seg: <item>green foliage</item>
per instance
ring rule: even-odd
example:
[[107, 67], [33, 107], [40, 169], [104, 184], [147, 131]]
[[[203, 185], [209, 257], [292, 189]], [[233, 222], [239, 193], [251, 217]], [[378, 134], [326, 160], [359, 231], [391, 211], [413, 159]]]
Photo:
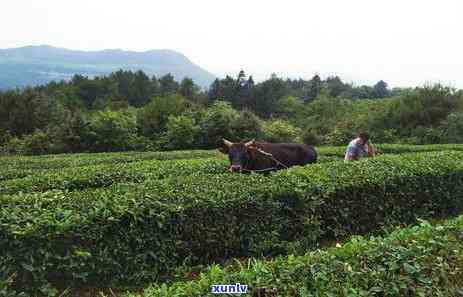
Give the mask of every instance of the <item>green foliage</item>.
[[275, 115], [276, 113], [276, 116], [283, 119], [290, 120], [295, 117], [300, 115], [301, 113], [304, 109], [304, 105], [303, 101], [299, 98], [292, 96], [288, 96], [282, 98], [278, 100]]
[[49, 170], [42, 172], [34, 172], [27, 170], [22, 170], [10, 171], [2, 176], [4, 180], [0, 182], [0, 194], [16, 194], [20, 192], [26, 193], [39, 192], [43, 192], [54, 190], [73, 191], [106, 187], [119, 182], [141, 183], [146, 180], [155, 180], [185, 174], [192, 174], [196, 172], [205, 174], [220, 173], [226, 170], [226, 164], [225, 160], [209, 160], [205, 159], [200, 165], [197, 161], [174, 160], [167, 162], [161, 163], [157, 160], [141, 161], [138, 162], [109, 164], [105, 163], [99, 165], [62, 168], [59, 170]]
[[53, 151], [52, 150], [50, 146], [52, 143], [50, 140], [50, 135], [45, 132], [40, 130], [36, 130], [33, 134], [25, 136], [23, 139], [25, 148], [27, 149], [26, 153], [31, 154], [44, 154], [48, 152]]
[[192, 101], [197, 101], [200, 91], [199, 87], [195, 85], [193, 80], [190, 78], [184, 78], [181, 82], [179, 88], [179, 93], [185, 98]]
[[463, 229], [463, 216], [437, 225], [432, 225], [425, 221], [421, 221], [420, 225], [396, 231], [384, 238], [378, 237], [367, 238], [356, 236], [346, 243], [338, 247], [310, 252], [302, 256], [278, 257], [272, 260], [256, 260], [238, 261], [225, 267], [211, 266], [194, 280], [152, 285], [141, 294], [127, 294], [126, 296], [162, 297], [177, 296], [209, 296], [213, 284], [248, 284], [248, 294], [266, 296], [396, 296], [438, 296], [449, 297], [460, 296], [463, 283], [463, 243], [461, 236]]
[[289, 123], [285, 121], [281, 120], [276, 120], [265, 123], [263, 127], [264, 139], [270, 142], [297, 142], [299, 136], [300, 136], [301, 132], [298, 128], [293, 126]]
[[[207, 92], [201, 89], [188, 77], [177, 83], [171, 74], [150, 78], [141, 71], [127, 71], [121, 70], [106, 76], [90, 78], [76, 74], [70, 81], [54, 82], [41, 86], [19, 90], [0, 92], [0, 134], [9, 135], [7, 140], [0, 138], [1, 152], [46, 153], [137, 149], [137, 150], [214, 147], [222, 137], [237, 140], [263, 137], [263, 126], [261, 118], [272, 121], [281, 120], [289, 122], [300, 133], [294, 137], [274, 137], [273, 139], [295, 139], [302, 142], [311, 132], [310, 142], [333, 145], [346, 145], [359, 130], [369, 131], [375, 143], [398, 143], [421, 144], [458, 142], [462, 141], [459, 115], [463, 107], [463, 92], [440, 85], [431, 85], [413, 89], [389, 89], [386, 82], [380, 81], [374, 86], [355, 86], [345, 83], [338, 77], [322, 78], [316, 74], [311, 80], [295, 79], [282, 79], [274, 74], [267, 80], [257, 83], [242, 70], [236, 77], [227, 76], [223, 79], [216, 79]], [[137, 130], [129, 145], [112, 145], [110, 141], [95, 146], [95, 138], [102, 139], [104, 135], [97, 136], [88, 126], [98, 111], [110, 110], [124, 113], [137, 107]], [[173, 135], [167, 128], [169, 116], [181, 116], [191, 117], [200, 128], [200, 136], [183, 143], [167, 140], [166, 135]], [[42, 132], [50, 139], [48, 145], [37, 146]], [[219, 100], [229, 103], [228, 108], [218, 107], [213, 103]]]
[[445, 142], [452, 143], [459, 143], [463, 142], [463, 112], [459, 111], [457, 112], [453, 112], [448, 115], [441, 125], [441, 130], [445, 139]]
[[119, 112], [107, 110], [108, 111], [99, 111], [91, 118], [88, 135], [88, 140], [92, 148], [98, 151], [125, 150], [132, 148], [134, 140], [136, 139], [136, 130], [137, 132], [136, 118], [134, 113], [129, 111]]
[[402, 98], [389, 102], [388, 110], [385, 115], [384, 124], [388, 127], [393, 128], [398, 131], [400, 136], [420, 136], [415, 134], [415, 129], [420, 126], [428, 128], [436, 126], [448, 116], [451, 111], [458, 107], [462, 98], [457, 95], [454, 90], [440, 85], [428, 86], [406, 95]]
[[298, 126], [301, 126], [313, 131], [320, 135], [328, 134], [350, 111], [352, 104], [350, 101], [337, 98], [320, 97], [308, 103], [302, 111], [301, 117], [293, 120], [293, 121], [297, 121]]
[[7, 130], [1, 129], [0, 127], [0, 146], [1, 146], [9, 142], [11, 138], [12, 137], [10, 132]]
[[327, 135], [326, 136], [326, 142], [333, 145], [337, 145], [339, 146], [343, 144], [349, 143], [355, 136], [356, 135], [353, 129], [345, 127], [336, 127], [332, 132]]
[[376, 84], [373, 87], [376, 99], [377, 98], [384, 98], [389, 96], [389, 92], [387, 83], [381, 80]]
[[21, 92], [19, 91], [11, 91], [4, 93], [0, 93], [0, 128], [9, 132], [14, 136], [33, 133], [37, 129], [45, 129], [49, 125], [59, 125], [62, 121], [63, 108], [59, 102], [55, 102], [51, 97], [43, 95], [41, 93], [31, 89], [27, 89]]
[[[3, 169], [0, 173], [0, 181], [11, 179], [20, 179], [32, 175], [36, 175], [35, 179], [42, 175], [62, 170], [66, 171], [75, 167], [74, 173], [78, 171], [84, 172], [92, 166], [101, 165], [111, 165], [115, 167], [103, 167], [107, 170], [113, 170], [122, 164], [152, 160], [172, 160], [196, 158], [200, 159], [218, 157], [223, 155], [216, 150], [207, 151], [205, 150], [195, 150], [193, 151], [148, 152], [131, 152], [80, 154], [63, 154], [47, 156], [10, 156], [1, 158]], [[66, 178], [60, 178], [66, 182]], [[30, 189], [23, 189], [27, 192]]]
[[[409, 224], [420, 218], [449, 216], [463, 211], [460, 197], [463, 193], [463, 153], [450, 151], [389, 156], [351, 163], [331, 162], [303, 167], [296, 167], [269, 175], [243, 175], [226, 173], [227, 160], [185, 160], [158, 162], [152, 161], [104, 165], [94, 165], [78, 168], [68, 163], [71, 169], [29, 175], [22, 179], [3, 181], [1, 187], [9, 195], [0, 195], [0, 259], [8, 259], [7, 267], [14, 267], [14, 284], [31, 292], [48, 284], [68, 286], [103, 286], [121, 282], [132, 285], [149, 280], [158, 280], [167, 275], [178, 265], [205, 264], [233, 257], [273, 255], [290, 252], [299, 253], [317, 245], [323, 239], [343, 238], [349, 235], [366, 233], [393, 224]], [[40, 162], [33, 164], [34, 157], [25, 158], [10, 157], [5, 159], [6, 163], [40, 166]]]
[[307, 96], [308, 99], [313, 99], [317, 98], [320, 94], [322, 90], [322, 82], [320, 77], [317, 73], [312, 79], [310, 82], [309, 86], [309, 90]]
[[159, 79], [160, 89], [162, 94], [176, 93], [179, 89], [179, 83], [175, 81], [174, 77], [173, 77], [170, 73], [163, 76]]
[[307, 130], [302, 133], [302, 142], [306, 144], [315, 146], [320, 144], [322, 140], [321, 139], [315, 132], [310, 130]]
[[248, 110], [244, 110], [239, 113], [239, 117], [232, 123], [232, 128], [234, 132], [234, 136], [236, 140], [241, 140], [260, 139], [262, 136], [262, 120], [259, 118], [252, 112]]
[[200, 127], [196, 122], [194, 118], [184, 115], [178, 116], [169, 116], [164, 139], [166, 147], [176, 149], [182, 149], [191, 148], [197, 146], [199, 137]]
[[165, 129], [170, 115], [179, 115], [186, 107], [186, 103], [184, 98], [180, 95], [171, 93], [163, 96], [153, 98], [150, 103], [138, 111], [137, 118], [137, 124], [144, 136], [154, 139], [160, 135]]
[[232, 108], [230, 104], [222, 101], [217, 101], [205, 112], [204, 116], [201, 121], [200, 125], [204, 144], [209, 147], [218, 147], [222, 140], [222, 138], [231, 139], [235, 139], [235, 132], [233, 128], [234, 123], [239, 119], [240, 115], [236, 110]]

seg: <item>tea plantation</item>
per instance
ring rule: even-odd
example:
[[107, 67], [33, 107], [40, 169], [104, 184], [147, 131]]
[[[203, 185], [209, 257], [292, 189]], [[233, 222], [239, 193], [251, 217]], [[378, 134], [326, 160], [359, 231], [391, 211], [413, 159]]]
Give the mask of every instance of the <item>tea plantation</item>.
[[247, 296], [463, 296], [463, 219], [456, 217], [463, 212], [463, 144], [418, 146], [402, 145], [379, 145], [379, 157], [346, 164], [342, 160], [345, 147], [322, 147], [317, 149], [320, 155], [318, 164], [292, 168], [268, 174], [232, 174], [227, 171], [228, 159], [216, 151], [142, 152], [0, 157], [0, 296], [212, 296], [211, 285], [240, 283], [248, 285]]

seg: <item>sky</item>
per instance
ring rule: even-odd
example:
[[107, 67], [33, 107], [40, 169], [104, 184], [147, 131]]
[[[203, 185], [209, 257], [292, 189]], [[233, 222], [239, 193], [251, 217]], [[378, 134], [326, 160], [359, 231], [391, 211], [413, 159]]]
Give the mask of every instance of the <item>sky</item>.
[[133, 0], [129, 1], [109, 0], [40, 0], [10, 0], [2, 2], [0, 48], [6, 48], [45, 44], [72, 49], [87, 50], [118, 49], [140, 51], [155, 49], [172, 49], [180, 52], [205, 69], [220, 77], [230, 74], [234, 76], [242, 69], [258, 81], [268, 78], [272, 72], [283, 77], [310, 79], [316, 72], [322, 76], [339, 75], [343, 80], [361, 84], [373, 84], [382, 79], [392, 87], [416, 86], [437, 82], [463, 89], [463, 1], [459, 0], [353, 0], [349, 1], [343, 0], [287, 0], [283, 1], [263, 0], [199, 0], [195, 1], [179, 0]]

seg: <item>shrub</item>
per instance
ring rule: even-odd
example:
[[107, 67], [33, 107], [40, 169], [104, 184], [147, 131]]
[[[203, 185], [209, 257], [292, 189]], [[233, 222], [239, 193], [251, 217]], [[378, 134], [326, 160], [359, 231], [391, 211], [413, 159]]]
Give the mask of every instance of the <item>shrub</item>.
[[235, 140], [240, 141], [254, 139], [260, 139], [262, 136], [262, 121], [252, 112], [248, 110], [244, 110], [239, 113], [239, 117], [234, 122], [232, 127]]
[[446, 142], [451, 143], [461, 143], [463, 140], [463, 112], [455, 112], [448, 115], [446, 119], [441, 123], [440, 130], [443, 131], [443, 136]]
[[36, 155], [54, 153], [60, 152], [60, 149], [56, 145], [54, 137], [49, 131], [36, 130], [33, 134], [26, 135], [21, 138], [15, 137], [10, 138], [8, 142], [4, 146], [4, 151], [8, 153], [24, 155]]
[[463, 243], [461, 236], [463, 229], [463, 216], [456, 219], [434, 226], [424, 221], [418, 226], [396, 231], [384, 238], [378, 237], [369, 239], [357, 236], [342, 246], [311, 252], [301, 256], [278, 257], [272, 260], [250, 260], [223, 267], [215, 265], [210, 267], [195, 280], [180, 281], [168, 284], [154, 284], [142, 294], [127, 294], [127, 296], [162, 297], [177, 296], [205, 296], [211, 292], [212, 285], [241, 283], [248, 285], [247, 294], [254, 296], [312, 296], [316, 297], [327, 296], [438, 296], [449, 297], [460, 296], [463, 276]]
[[5, 129], [0, 128], [0, 146], [2, 146], [7, 143], [12, 138], [11, 133], [7, 130], [3, 130]]
[[43, 172], [19, 171], [19, 173], [25, 175], [15, 179], [11, 171], [9, 175], [10, 179], [3, 177], [4, 181], [0, 181], [0, 194], [9, 194], [39, 192], [43, 192], [56, 189], [67, 191], [82, 190], [90, 188], [96, 188], [105, 187], [117, 183], [125, 182], [138, 183], [148, 180], [156, 180], [183, 174], [204, 173], [218, 173], [226, 171], [226, 164], [225, 160], [205, 159], [203, 160], [173, 160], [161, 162], [157, 160], [151, 160], [128, 163], [100, 164], [95, 166], [59, 168], [60, 170], [47, 171]]
[[200, 127], [198, 126], [193, 118], [185, 115], [181, 115], [179, 116], [170, 116], [168, 120], [167, 126], [167, 130], [164, 137], [165, 137], [166, 147], [170, 149], [184, 149], [193, 147], [198, 146], [199, 138]]
[[325, 136], [325, 141], [327, 144], [339, 146], [340, 145], [347, 145], [356, 135], [356, 130], [349, 127], [337, 127], [331, 132]]
[[268, 122], [264, 124], [263, 128], [264, 140], [271, 142], [297, 142], [301, 134], [301, 130], [293, 126], [289, 123], [285, 121], [281, 120], [273, 120], [275, 121]]
[[142, 134], [147, 137], [153, 139], [157, 138], [165, 129], [170, 115], [177, 115], [182, 113], [187, 106], [185, 99], [180, 95], [172, 93], [168, 93], [163, 96], [153, 98], [151, 102], [142, 108], [138, 110], [136, 122]]
[[[263, 175], [209, 174], [210, 164], [199, 160], [196, 164], [190, 164], [188, 175], [181, 175], [187, 166], [178, 163], [169, 168], [160, 164], [155, 176], [138, 184], [116, 183], [107, 188], [70, 192], [66, 190], [0, 196], [0, 256], [8, 260], [9, 267], [16, 267], [15, 284], [32, 290], [49, 282], [68, 286], [91, 285], [109, 285], [117, 281], [134, 284], [143, 281], [163, 278], [175, 265], [209, 263], [232, 257], [268, 255], [303, 251], [318, 244], [322, 239], [343, 238], [351, 234], [362, 234], [393, 224], [406, 224], [415, 222], [417, 218], [441, 217], [455, 214], [463, 211], [463, 152], [438, 152], [379, 157], [371, 160], [349, 163], [331, 162], [303, 167], [296, 167], [267, 176]], [[124, 172], [120, 170], [102, 170], [100, 181], [117, 181], [112, 172]], [[227, 168], [222, 163], [217, 165], [219, 170]], [[141, 173], [132, 169], [134, 176]], [[42, 180], [35, 185], [44, 185]]]
[[91, 149], [97, 151], [112, 151], [127, 150], [131, 149], [135, 139], [137, 130], [135, 115], [129, 112], [121, 112], [107, 110], [107, 111], [98, 111], [91, 120], [88, 135]]
[[222, 101], [217, 101], [210, 107], [209, 107], [201, 121], [200, 125], [203, 142], [207, 147], [217, 147], [221, 143], [221, 139], [224, 138], [232, 140], [235, 136], [233, 126], [239, 117], [239, 113], [232, 108], [230, 104]]
[[18, 137], [11, 137], [8, 141], [8, 142], [4, 144], [3, 150], [6, 154], [10, 154], [23, 155], [28, 153], [28, 151], [26, 147], [26, 144], [24, 140]]
[[314, 131], [310, 130], [305, 130], [302, 135], [302, 139], [303, 143], [310, 145], [318, 145], [321, 143], [321, 139]]

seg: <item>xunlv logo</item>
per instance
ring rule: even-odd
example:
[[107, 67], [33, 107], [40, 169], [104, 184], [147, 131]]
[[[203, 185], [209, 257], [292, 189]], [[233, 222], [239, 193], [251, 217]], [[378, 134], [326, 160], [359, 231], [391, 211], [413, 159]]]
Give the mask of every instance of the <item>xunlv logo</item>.
[[242, 294], [247, 292], [247, 285], [242, 285], [239, 283], [235, 283], [237, 284], [225, 285], [212, 285], [212, 293], [215, 294]]

